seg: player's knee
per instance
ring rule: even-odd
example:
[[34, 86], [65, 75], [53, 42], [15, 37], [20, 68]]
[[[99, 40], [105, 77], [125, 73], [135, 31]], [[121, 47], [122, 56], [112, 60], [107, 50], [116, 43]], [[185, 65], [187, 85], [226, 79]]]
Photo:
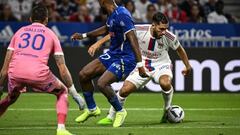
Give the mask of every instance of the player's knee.
[[171, 89], [171, 79], [168, 77], [160, 77], [159, 82], [159, 83], [161, 87], [164, 91], [167, 91]]
[[125, 89], [121, 89], [119, 92], [119, 95], [122, 97], [126, 97], [131, 93]]
[[160, 85], [162, 89], [162, 90], [167, 91], [169, 91], [171, 88], [171, 84], [160, 84]]
[[121, 97], [125, 97], [129, 96], [132, 92], [136, 90], [137, 88], [134, 84], [128, 81], [125, 81], [122, 88], [120, 89], [119, 94]]
[[59, 95], [63, 93], [68, 94], [68, 90], [66, 86], [62, 84], [61, 88], [56, 88], [50, 92], [56, 95]]
[[87, 75], [85, 71], [80, 71], [79, 74], [79, 78], [80, 82], [83, 82], [87, 80]]
[[105, 89], [106, 85], [107, 84], [105, 84], [99, 80], [97, 82], [97, 88], [98, 86], [99, 90], [101, 90], [101, 91]]
[[162, 81], [164, 82], [160, 83], [160, 85], [162, 89], [162, 90], [167, 91], [171, 89], [171, 83], [167, 82]]

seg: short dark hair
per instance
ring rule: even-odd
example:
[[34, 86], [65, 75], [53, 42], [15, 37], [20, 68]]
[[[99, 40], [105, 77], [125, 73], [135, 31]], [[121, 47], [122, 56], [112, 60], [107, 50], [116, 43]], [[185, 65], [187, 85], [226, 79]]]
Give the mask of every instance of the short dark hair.
[[163, 13], [159, 12], [155, 13], [152, 19], [153, 22], [159, 24], [160, 22], [164, 24], [165, 24], [169, 23], [168, 19]]
[[215, 4], [215, 6], [224, 5], [224, 1], [220, 0], [218, 0]]
[[44, 22], [44, 21], [48, 16], [48, 11], [47, 7], [41, 4], [39, 4], [34, 7], [33, 8], [31, 14], [31, 18], [33, 22]]

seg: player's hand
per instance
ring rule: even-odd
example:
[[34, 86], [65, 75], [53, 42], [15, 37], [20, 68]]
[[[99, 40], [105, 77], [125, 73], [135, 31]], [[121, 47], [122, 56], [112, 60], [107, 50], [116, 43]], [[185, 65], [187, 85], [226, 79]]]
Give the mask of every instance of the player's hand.
[[71, 40], [82, 40], [83, 39], [83, 35], [80, 33], [75, 33], [71, 36]]
[[93, 57], [94, 56], [96, 51], [99, 49], [96, 44], [93, 44], [93, 45], [89, 47], [88, 51], [89, 55]]
[[150, 76], [146, 73], [144, 68], [142, 67], [140, 67], [138, 68], [139, 74], [142, 78], [146, 78]]
[[189, 75], [192, 69], [191, 66], [187, 66], [189, 67], [185, 67], [185, 68], [182, 72], [182, 73], [184, 76]]

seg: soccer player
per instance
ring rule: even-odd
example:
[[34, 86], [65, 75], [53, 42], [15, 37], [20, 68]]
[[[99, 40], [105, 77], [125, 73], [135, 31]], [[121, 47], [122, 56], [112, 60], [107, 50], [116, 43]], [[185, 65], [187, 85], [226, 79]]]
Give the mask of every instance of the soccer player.
[[[12, 38], [6, 54], [5, 61], [0, 73], [0, 88], [3, 89], [3, 83], [8, 75], [8, 94], [5, 98], [0, 101], [0, 117], [6, 111], [8, 107], [14, 103], [18, 98], [20, 96], [21, 92], [26, 90], [26, 87], [32, 87], [34, 91], [50, 93], [51, 94], [55, 94], [57, 98], [56, 106], [57, 114], [58, 125], [57, 130], [57, 135], [72, 135], [69, 131], [65, 129], [65, 124], [68, 108], [68, 101], [67, 97], [68, 91], [67, 86], [70, 92], [72, 91], [76, 91], [73, 84], [72, 78], [65, 64], [65, 61], [62, 49], [59, 41], [57, 37], [50, 29], [45, 26], [48, 22], [48, 11], [46, 7], [42, 5], [38, 5], [33, 8], [30, 19], [32, 24], [21, 28], [16, 32]], [[58, 67], [59, 71], [64, 84], [57, 78], [53, 74], [49, 69], [48, 65], [47, 65], [50, 53], [54, 53], [54, 57]]]
[[[168, 54], [169, 47], [177, 52], [179, 56], [182, 60], [185, 65], [185, 69], [183, 69], [182, 74], [187, 75], [191, 72], [191, 67], [189, 63], [187, 54], [174, 34], [167, 30], [169, 26], [169, 22], [165, 15], [159, 12], [154, 15], [152, 20], [152, 24], [144, 24], [136, 25], [137, 36], [140, 47], [144, 65], [145, 70], [146, 70], [149, 77], [145, 78], [142, 77], [137, 74], [136, 70], [133, 70], [124, 82], [123, 86], [117, 94], [119, 101], [123, 105], [128, 95], [137, 89], [145, 85], [152, 79], [160, 85], [162, 89], [162, 93], [164, 101], [164, 113], [161, 122], [163, 123], [167, 122], [167, 117], [166, 113], [170, 106], [172, 101], [173, 89], [171, 82], [173, 76], [172, 73], [172, 66], [170, 58]], [[88, 51], [91, 56], [93, 56], [96, 50], [100, 48], [103, 43], [109, 40], [109, 34], [103, 38], [90, 47]], [[107, 124], [111, 124], [115, 116], [115, 111], [113, 107], [111, 107], [108, 116], [97, 122], [103, 125]]]
[[94, 116], [100, 115], [101, 111], [96, 105], [93, 96], [94, 87], [92, 81], [95, 77], [100, 76], [97, 85], [99, 89], [104, 95], [108, 99], [109, 103], [113, 106], [116, 111], [116, 117], [113, 123], [113, 127], [117, 127], [121, 126], [127, 114], [127, 112], [121, 106], [115, 93], [112, 89], [110, 85], [114, 82], [125, 79], [132, 70], [137, 66], [138, 71], [137, 74], [143, 77], [148, 77], [143, 67], [142, 60], [138, 43], [135, 33], [135, 29], [133, 21], [131, 16], [127, 9], [121, 6], [117, 6], [114, 0], [98, 0], [103, 12], [108, 14], [108, 19], [105, 25], [97, 29], [90, 32], [81, 34], [79, 33], [75, 33], [71, 36], [73, 40], [80, 40], [87, 37], [95, 37], [109, 32], [111, 36], [111, 41], [110, 50], [88, 64], [80, 71], [79, 75], [80, 83], [82, 87], [85, 100], [87, 104], [88, 109], [85, 109], [83, 114], [76, 118], [76, 122], [82, 122], [86, 121], [89, 117]]

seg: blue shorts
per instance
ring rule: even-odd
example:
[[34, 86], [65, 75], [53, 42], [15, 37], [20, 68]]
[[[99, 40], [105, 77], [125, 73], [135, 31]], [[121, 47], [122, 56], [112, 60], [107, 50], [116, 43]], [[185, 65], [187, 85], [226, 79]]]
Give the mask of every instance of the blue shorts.
[[113, 73], [117, 77], [118, 81], [119, 81], [126, 78], [130, 73], [136, 66], [136, 62], [134, 57], [134, 59], [124, 58], [123, 56], [115, 55], [107, 52], [99, 56], [99, 58], [98, 58], [101, 62], [107, 69], [109, 71]]

